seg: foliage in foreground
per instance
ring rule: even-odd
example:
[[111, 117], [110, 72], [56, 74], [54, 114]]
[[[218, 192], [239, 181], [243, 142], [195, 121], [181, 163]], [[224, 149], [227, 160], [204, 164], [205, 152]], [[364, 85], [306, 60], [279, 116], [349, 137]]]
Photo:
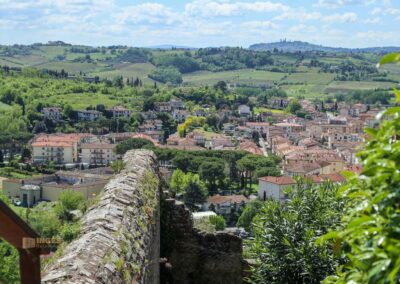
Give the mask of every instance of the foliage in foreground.
[[221, 231], [225, 229], [226, 225], [225, 220], [222, 216], [216, 215], [218, 216], [210, 216], [209, 219], [211, 224], [215, 226], [215, 228], [217, 231]]
[[[400, 127], [400, 107], [394, 107], [388, 109], [379, 116], [383, 119], [378, 130], [370, 129], [366, 130], [370, 138], [363, 151], [358, 154], [362, 161], [363, 170], [360, 176], [348, 176], [349, 183], [341, 189], [341, 194], [350, 200], [351, 206], [347, 207], [347, 211], [343, 220], [344, 226], [343, 230], [328, 233], [323, 239], [335, 239], [337, 243], [341, 243], [341, 253], [348, 258], [349, 262], [338, 269], [337, 274], [326, 279], [324, 283], [399, 283], [400, 279], [400, 169], [400, 143], [399, 139]], [[400, 60], [400, 54], [390, 54], [381, 59], [381, 64]], [[396, 91], [397, 102], [400, 102], [400, 92]]]
[[256, 260], [256, 264], [252, 269], [252, 275], [248, 283], [319, 283], [328, 275], [334, 272], [336, 267], [343, 259], [336, 257], [333, 252], [333, 244], [327, 243], [318, 246], [315, 242], [320, 236], [339, 225], [344, 204], [343, 200], [335, 196], [339, 186], [329, 183], [316, 187], [309, 184], [304, 185], [300, 180], [293, 190], [288, 191], [289, 199], [283, 204], [273, 200], [266, 201], [260, 212], [253, 220], [253, 226], [254, 240], [249, 242], [249, 255]]

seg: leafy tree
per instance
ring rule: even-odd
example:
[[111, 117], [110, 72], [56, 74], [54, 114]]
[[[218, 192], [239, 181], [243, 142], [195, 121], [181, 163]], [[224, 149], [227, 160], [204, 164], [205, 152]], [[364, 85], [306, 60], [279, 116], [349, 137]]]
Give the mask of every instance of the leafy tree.
[[226, 228], [226, 224], [225, 220], [222, 216], [216, 215], [218, 216], [210, 216], [209, 219], [210, 223], [215, 226], [215, 230], [220, 231], [224, 230]]
[[12, 284], [16, 284], [20, 283], [19, 266], [19, 258], [18, 251], [12, 246], [1, 239], [0, 240], [0, 282]]
[[182, 152], [175, 156], [172, 160], [172, 164], [177, 168], [183, 171], [183, 172], [187, 172], [189, 169], [191, 165], [191, 155], [188, 154], [184, 152]]
[[253, 226], [254, 240], [248, 242], [250, 257], [256, 259], [257, 263], [252, 269], [250, 283], [319, 283], [328, 275], [335, 271], [335, 267], [341, 263], [342, 259], [334, 254], [334, 247], [329, 243], [322, 245], [317, 245], [316, 240], [331, 229], [339, 225], [343, 209], [345, 205], [343, 200], [337, 197], [338, 186], [328, 183], [315, 187], [310, 183], [305, 184], [300, 180], [292, 190], [286, 191], [289, 198], [283, 205], [279, 201], [271, 200], [266, 201], [262, 207], [260, 213], [253, 218]]
[[[341, 189], [341, 194], [350, 199], [350, 203], [345, 213], [343, 220], [344, 229], [326, 234], [322, 240], [334, 239], [344, 255], [348, 257], [349, 262], [337, 269], [337, 275], [328, 277], [324, 283], [400, 283], [400, 227], [399, 218], [400, 190], [399, 160], [400, 142], [399, 138], [400, 128], [400, 107], [392, 107], [381, 114], [381, 123], [378, 130], [366, 129], [370, 139], [359, 154], [363, 167], [361, 175], [349, 175], [349, 183]], [[386, 63], [394, 61], [400, 61], [400, 54], [389, 54], [382, 58], [381, 63]], [[396, 100], [400, 103], [400, 92], [396, 90]]]
[[83, 208], [85, 201], [83, 194], [77, 191], [71, 190], [66, 190], [61, 193], [59, 197], [58, 202], [55, 208], [55, 211], [59, 218], [59, 219], [67, 221], [72, 221], [73, 216], [70, 212], [74, 210], [81, 209]]
[[0, 148], [0, 163], [1, 165], [4, 161], [4, 155], [2, 150]]
[[250, 232], [252, 228], [252, 225], [253, 219], [259, 212], [264, 203], [260, 200], [256, 200], [249, 202], [245, 207], [237, 222], [237, 227], [243, 227], [246, 231]]
[[206, 161], [201, 164], [199, 168], [199, 172], [201, 179], [206, 181], [208, 186], [208, 189], [211, 194], [216, 192], [217, 190], [217, 183], [221, 185], [222, 184], [225, 177], [224, 168], [224, 164], [223, 162], [215, 161]]
[[175, 169], [171, 177], [170, 184], [170, 188], [172, 192], [177, 193], [183, 193], [188, 183], [189, 182], [188, 177], [182, 170], [178, 169]]
[[113, 84], [114, 86], [119, 88], [122, 89], [124, 85], [123, 77], [122, 76], [118, 76], [113, 79]]
[[191, 180], [187, 185], [185, 189], [184, 201], [188, 206], [193, 207], [197, 204], [205, 202], [208, 195], [207, 191], [204, 186], [201, 182], [197, 182], [193, 180]]
[[114, 172], [114, 173], [118, 174], [125, 168], [126, 164], [123, 160], [117, 160], [111, 163], [111, 167]]
[[260, 167], [262, 168], [257, 168], [257, 170], [255, 172], [255, 177], [258, 178], [266, 176], [279, 176], [281, 175], [281, 171], [276, 167]]
[[295, 113], [297, 112], [302, 109], [302, 108], [301, 104], [297, 101], [298, 100], [292, 99], [289, 103], [287, 107], [287, 111], [293, 114], [297, 114]]
[[214, 86], [214, 87], [216, 90], [220, 90], [224, 93], [228, 92], [227, 91], [227, 83], [224, 81], [221, 81], [217, 82]]
[[179, 72], [184, 73], [192, 72], [196, 71], [200, 69], [200, 66], [198, 62], [193, 58], [185, 55], [169, 54], [164, 54], [154, 58], [154, 63], [158, 68], [158, 66], [169, 67], [173, 67], [179, 70]]
[[159, 67], [154, 70], [148, 75], [150, 79], [164, 83], [168, 83], [168, 82], [175, 85], [180, 84], [183, 82], [182, 75], [176, 68], [167, 67], [169, 68], [163, 67]]
[[252, 183], [252, 176], [257, 167], [255, 163], [254, 164], [254, 159], [250, 156], [246, 156], [237, 161], [237, 168], [241, 173], [241, 184], [243, 188], [247, 188], [248, 179], [250, 179], [250, 187]]
[[21, 152], [21, 160], [23, 160], [23, 161], [27, 159], [30, 159], [31, 157], [31, 153], [30, 149], [26, 148], [23, 148]]
[[123, 155], [124, 154], [129, 150], [134, 149], [138, 149], [143, 148], [146, 146], [153, 146], [153, 143], [146, 139], [140, 138], [131, 138], [129, 139], [124, 141], [118, 144], [115, 149], [116, 153], [119, 154]]

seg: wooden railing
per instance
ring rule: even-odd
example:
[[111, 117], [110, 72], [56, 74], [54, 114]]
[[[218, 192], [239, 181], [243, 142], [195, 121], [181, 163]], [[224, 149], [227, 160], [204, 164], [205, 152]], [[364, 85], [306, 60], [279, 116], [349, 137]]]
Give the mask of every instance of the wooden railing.
[[40, 254], [45, 253], [43, 249], [34, 246], [27, 246], [26, 241], [29, 240], [36, 239], [40, 236], [26, 223], [10, 208], [0, 199], [0, 237], [2, 238], [17, 249], [19, 251], [21, 284], [37, 284], [41, 283], [40, 266]]

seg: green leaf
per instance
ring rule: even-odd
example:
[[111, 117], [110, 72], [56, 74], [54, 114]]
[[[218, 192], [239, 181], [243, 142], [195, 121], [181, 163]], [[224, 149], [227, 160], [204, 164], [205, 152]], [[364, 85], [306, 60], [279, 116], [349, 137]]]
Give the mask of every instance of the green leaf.
[[363, 216], [358, 218], [357, 218], [351, 221], [348, 226], [349, 229], [355, 228], [359, 226], [360, 225], [373, 220], [373, 218], [369, 216]]
[[329, 232], [324, 235], [323, 235], [316, 240], [316, 244], [318, 245], [322, 245], [325, 242], [329, 240], [336, 239], [339, 237], [339, 233], [335, 231], [330, 231], [332, 232]]
[[389, 63], [391, 63], [400, 62], [400, 53], [390, 53], [382, 57], [379, 63], [379, 65], [383, 65]]
[[396, 89], [395, 88], [394, 92], [396, 99], [397, 102], [400, 102], [400, 91]]

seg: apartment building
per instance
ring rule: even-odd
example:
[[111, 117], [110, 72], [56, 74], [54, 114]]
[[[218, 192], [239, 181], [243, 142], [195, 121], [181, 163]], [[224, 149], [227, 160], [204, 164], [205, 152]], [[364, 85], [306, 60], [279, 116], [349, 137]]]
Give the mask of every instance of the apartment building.
[[117, 156], [114, 151], [116, 144], [112, 144], [103, 142], [96, 142], [94, 143], [86, 143], [81, 145], [81, 159], [82, 163], [86, 163], [92, 165], [109, 165], [112, 161], [116, 160]]

